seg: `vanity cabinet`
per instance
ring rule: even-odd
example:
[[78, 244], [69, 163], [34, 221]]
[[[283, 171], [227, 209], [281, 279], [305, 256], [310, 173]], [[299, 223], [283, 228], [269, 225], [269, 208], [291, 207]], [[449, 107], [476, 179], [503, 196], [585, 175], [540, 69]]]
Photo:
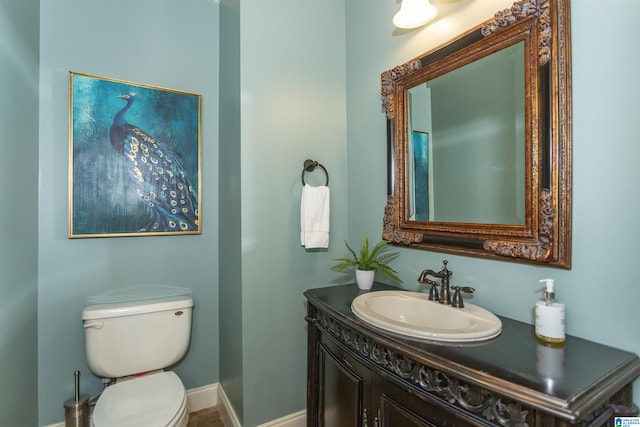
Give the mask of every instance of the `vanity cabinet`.
[[413, 393], [384, 378], [364, 362], [332, 341], [325, 334], [316, 349], [318, 353], [318, 375], [313, 385], [317, 388], [317, 416], [311, 426], [350, 427], [354, 426], [399, 427], [421, 427], [451, 425], [463, 426], [478, 425], [464, 421], [464, 416], [457, 416], [446, 409], [446, 404], [427, 401], [419, 394]]
[[[354, 284], [315, 289], [305, 292], [308, 304], [308, 348], [307, 427], [405, 427], [442, 426], [613, 426], [614, 416], [637, 416], [638, 410], [632, 401], [631, 383], [640, 373], [640, 359], [634, 354], [574, 337], [568, 337], [563, 349], [546, 347], [537, 342], [531, 325], [502, 317], [503, 331], [498, 337], [478, 343], [452, 344], [410, 339], [374, 328], [357, 318], [351, 311], [351, 302], [360, 292]], [[372, 290], [395, 289], [377, 283]]]

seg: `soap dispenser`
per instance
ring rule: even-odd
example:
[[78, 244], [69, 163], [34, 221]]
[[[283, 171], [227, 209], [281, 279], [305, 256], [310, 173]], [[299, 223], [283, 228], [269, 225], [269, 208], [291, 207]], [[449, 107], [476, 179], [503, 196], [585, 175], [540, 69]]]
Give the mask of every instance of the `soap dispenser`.
[[557, 344], [565, 342], [565, 305], [554, 301], [555, 294], [554, 289], [554, 279], [541, 279], [540, 283], [546, 283], [546, 288], [544, 292], [544, 298], [536, 303], [535, 312], [535, 334], [541, 341], [552, 344]]

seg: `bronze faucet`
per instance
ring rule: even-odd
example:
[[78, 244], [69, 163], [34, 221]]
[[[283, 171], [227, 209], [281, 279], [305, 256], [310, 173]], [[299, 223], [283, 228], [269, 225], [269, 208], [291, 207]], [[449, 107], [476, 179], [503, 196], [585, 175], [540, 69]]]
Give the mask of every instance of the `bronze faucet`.
[[[437, 300], [442, 304], [450, 305], [451, 303], [449, 279], [453, 273], [447, 269], [448, 260], [443, 260], [444, 268], [438, 272], [429, 269], [423, 270], [418, 279], [418, 283], [427, 283], [431, 285], [431, 288], [429, 294], [429, 300]], [[432, 276], [441, 279], [441, 284], [427, 278], [427, 276]], [[437, 286], [441, 286], [441, 292], [438, 294]]]
[[[460, 308], [465, 307], [460, 292], [474, 293], [475, 289], [470, 287], [454, 286], [450, 287], [450, 278], [453, 273], [447, 268], [448, 260], [443, 260], [444, 268], [438, 272], [429, 269], [423, 270], [418, 279], [418, 282], [422, 284], [427, 283], [431, 285], [429, 293], [429, 300], [437, 301], [442, 304], [452, 305], [453, 307]], [[441, 284], [427, 278], [427, 276], [432, 276], [441, 279]], [[454, 290], [453, 302], [450, 293], [450, 289]], [[441, 291], [439, 294], [436, 286], [441, 286]]]

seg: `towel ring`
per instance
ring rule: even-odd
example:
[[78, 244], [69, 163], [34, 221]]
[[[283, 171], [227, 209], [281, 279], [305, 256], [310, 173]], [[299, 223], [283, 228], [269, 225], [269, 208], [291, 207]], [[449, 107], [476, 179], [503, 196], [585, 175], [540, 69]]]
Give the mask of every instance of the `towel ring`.
[[303, 186], [306, 184], [304, 178], [305, 172], [310, 172], [314, 171], [317, 167], [321, 168], [324, 172], [326, 177], [326, 181], [325, 185], [328, 186], [329, 178], [328, 172], [327, 171], [324, 166], [319, 163], [319, 162], [308, 159], [306, 160], [305, 160], [303, 169], [301, 174], [301, 178]]

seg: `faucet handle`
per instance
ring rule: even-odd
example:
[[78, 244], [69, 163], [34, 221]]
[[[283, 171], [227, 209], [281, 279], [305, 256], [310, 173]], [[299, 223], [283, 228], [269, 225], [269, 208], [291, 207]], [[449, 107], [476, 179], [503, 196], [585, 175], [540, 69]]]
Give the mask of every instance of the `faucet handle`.
[[438, 284], [435, 282], [432, 281], [428, 299], [431, 301], [438, 301], [439, 299], [439, 294], [437, 288]]
[[464, 306], [463, 298], [461, 296], [461, 292], [470, 293], [474, 293], [475, 289], [471, 287], [463, 286], [450, 286], [454, 290], [454, 294], [451, 303], [452, 307], [463, 308]]

